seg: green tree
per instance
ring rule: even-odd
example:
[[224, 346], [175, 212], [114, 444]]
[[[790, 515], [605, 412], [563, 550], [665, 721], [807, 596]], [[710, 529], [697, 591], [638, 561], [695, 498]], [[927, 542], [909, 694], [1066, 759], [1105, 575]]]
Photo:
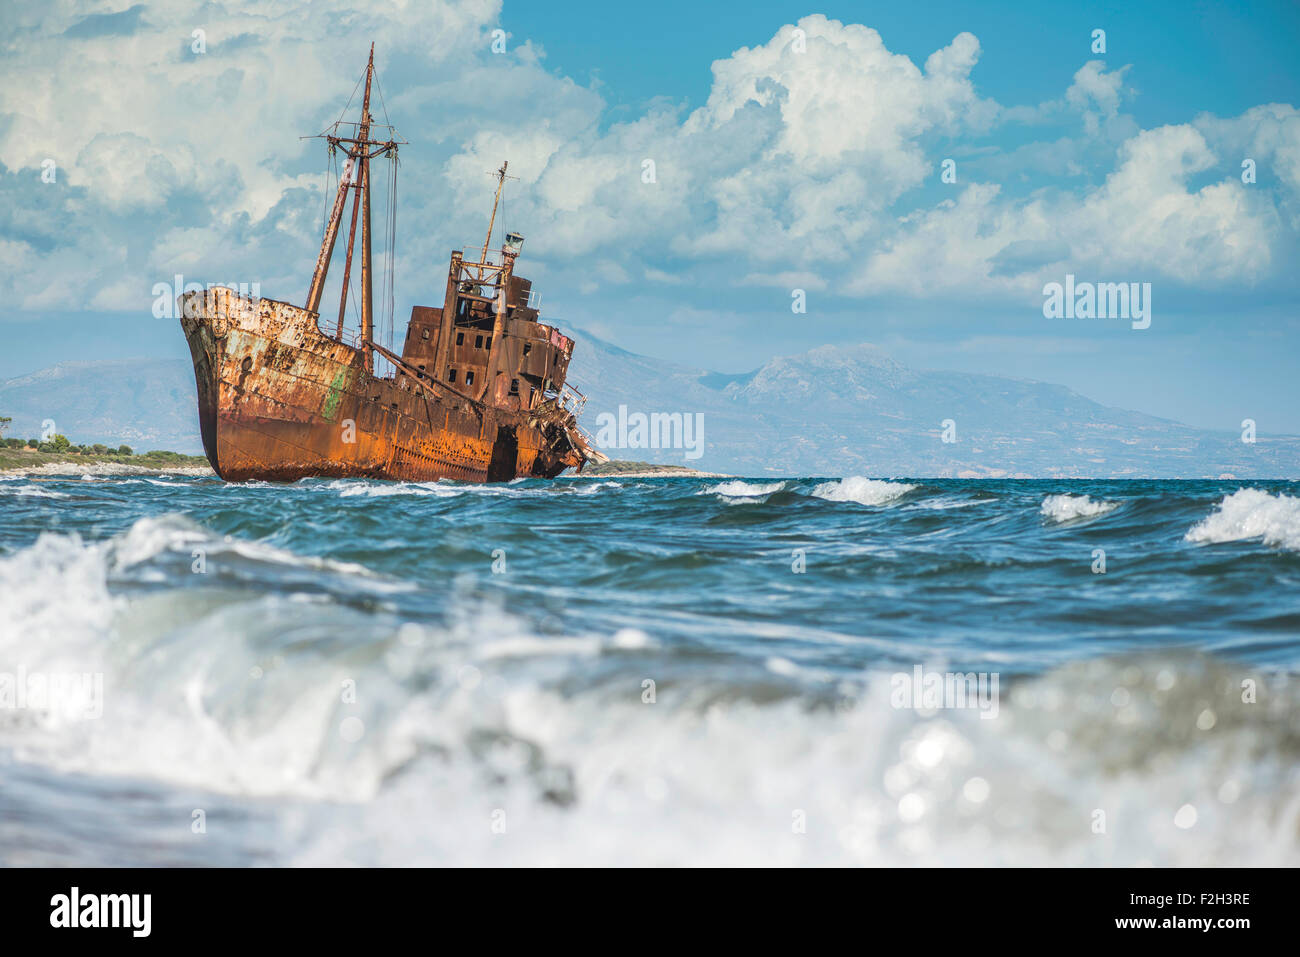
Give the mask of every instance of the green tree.
[[71, 448], [71, 442], [65, 435], [57, 433], [53, 437], [51, 443], [55, 451], [65, 452]]
[[38, 440], [34, 438], [29, 438], [26, 443], [28, 447], [33, 448], [33, 449], [38, 448], [39, 444]]
[[133, 449], [128, 445], [122, 443], [117, 450], [118, 454], [125, 456], [129, 456], [133, 455]]

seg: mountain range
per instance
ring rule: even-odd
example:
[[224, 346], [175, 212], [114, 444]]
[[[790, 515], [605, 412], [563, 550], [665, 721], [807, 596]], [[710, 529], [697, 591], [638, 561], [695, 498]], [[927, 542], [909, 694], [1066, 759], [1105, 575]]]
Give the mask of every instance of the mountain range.
[[[1261, 435], [1250, 444], [1237, 432], [1211, 432], [1145, 414], [1105, 406], [1062, 386], [1018, 378], [910, 369], [872, 345], [823, 346], [800, 355], [774, 358], [749, 374], [727, 375], [631, 353], [586, 332], [577, 331], [569, 382], [588, 396], [580, 422], [595, 436], [622, 411], [624, 421], [637, 415], [682, 413], [701, 425], [703, 440], [699, 456], [685, 448], [606, 447], [610, 457], [673, 464], [743, 475], [862, 475], [891, 477], [1300, 478], [1300, 437]], [[45, 419], [76, 443], [130, 444], [138, 450], [161, 448], [193, 453], [202, 451], [197, 429], [194, 376], [187, 360], [136, 359], [69, 362], [0, 383], [0, 414], [14, 418], [8, 436], [37, 436]]]
[[64, 434], [75, 444], [127, 444], [137, 451], [160, 449], [196, 454], [203, 452], [197, 421], [197, 391], [191, 364], [184, 359], [118, 359], [114, 360], [68, 361], [27, 375], [0, 381], [0, 414], [13, 418], [5, 436], [23, 438], [42, 436], [44, 423], [51, 422], [51, 431]]
[[933, 477], [1193, 478], [1300, 477], [1300, 436], [1259, 436], [1254, 443], [1243, 442], [1240, 432], [1210, 432], [1166, 419], [1102, 405], [1065, 387], [1026, 379], [906, 368], [873, 344], [823, 346], [796, 356], [776, 357], [749, 374], [725, 375], [628, 353], [590, 334], [579, 331], [569, 379], [589, 397], [581, 423], [592, 433], [601, 412], [616, 414], [621, 403], [631, 412], [703, 412], [704, 455], [696, 461], [686, 461], [683, 450], [608, 450], [612, 456], [678, 464], [745, 475], [847, 475]]

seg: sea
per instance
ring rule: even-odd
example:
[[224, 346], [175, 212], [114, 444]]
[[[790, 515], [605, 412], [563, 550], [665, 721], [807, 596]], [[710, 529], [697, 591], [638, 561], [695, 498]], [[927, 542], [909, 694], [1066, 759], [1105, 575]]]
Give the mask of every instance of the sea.
[[1037, 481], [827, 477], [578, 477], [481, 485], [334, 480], [233, 484], [197, 474], [83, 474], [0, 477], [0, 865], [1085, 865], [1300, 865], [1300, 483], [1280, 481]]

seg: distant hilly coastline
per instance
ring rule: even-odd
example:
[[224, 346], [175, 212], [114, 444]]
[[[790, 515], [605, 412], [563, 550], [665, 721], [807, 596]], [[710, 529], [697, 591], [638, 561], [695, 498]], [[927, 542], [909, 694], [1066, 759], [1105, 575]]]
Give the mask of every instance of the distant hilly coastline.
[[164, 449], [189, 454], [203, 454], [197, 419], [197, 393], [192, 367], [186, 359], [139, 359], [70, 361], [20, 377], [0, 381], [0, 415], [13, 417], [5, 436], [23, 438], [41, 435], [46, 419], [54, 423], [53, 431], [64, 434], [77, 443], [126, 444], [137, 450]]
[[570, 379], [590, 397], [581, 422], [595, 435], [600, 415], [617, 416], [618, 410], [703, 413], [703, 456], [690, 461], [681, 449], [618, 449], [609, 453], [741, 475], [862, 475], [890, 477], [1127, 478], [1300, 478], [1300, 437], [1260, 435], [1254, 444], [1242, 443], [1240, 433], [1210, 432], [1146, 414], [1103, 406], [1063, 386], [1007, 377], [909, 369], [873, 345], [824, 346], [800, 355], [774, 358], [750, 374], [728, 375], [673, 364], [628, 352], [579, 330]]
[[[1200, 478], [1300, 478], [1300, 437], [1260, 434], [1254, 444], [1243, 443], [1238, 433], [1210, 432], [1141, 413], [1107, 407], [1060, 386], [1025, 379], [910, 369], [872, 345], [824, 346], [796, 356], [776, 357], [748, 374], [728, 375], [631, 353], [586, 332], [574, 330], [577, 341], [569, 381], [589, 398], [580, 423], [595, 437], [614, 441], [604, 449], [611, 457], [734, 475], [863, 475], [887, 477]], [[187, 360], [137, 359], [69, 362], [0, 383], [0, 414], [13, 417], [7, 436], [37, 435], [47, 418], [74, 441], [200, 453], [193, 372]], [[693, 445], [655, 449], [635, 428], [611, 429], [611, 422], [637, 423], [637, 415], [700, 425]]]

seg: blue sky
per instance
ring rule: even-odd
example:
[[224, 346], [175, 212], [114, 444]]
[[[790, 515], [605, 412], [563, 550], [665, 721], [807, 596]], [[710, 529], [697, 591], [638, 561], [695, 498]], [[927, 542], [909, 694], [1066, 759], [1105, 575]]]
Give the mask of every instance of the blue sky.
[[1094, 27], [1108, 30], [1108, 59], [1141, 65], [1140, 95], [1130, 110], [1144, 127], [1189, 120], [1202, 110], [1231, 116], [1259, 103], [1262, 90], [1284, 103], [1300, 100], [1300, 70], [1295, 69], [1295, 45], [1300, 36], [1300, 5], [1284, 2], [1251, 4], [1178, 2], [1037, 4], [997, 2], [841, 3], [766, 2], [703, 4], [686, 0], [664, 0], [652, 4], [612, 6], [601, 0], [570, 0], [563, 5], [567, 15], [558, 20], [551, 5], [540, 3], [505, 4], [502, 26], [522, 37], [538, 37], [547, 49], [547, 66], [585, 83], [597, 78], [611, 106], [635, 110], [656, 96], [700, 104], [710, 92], [708, 64], [738, 48], [766, 42], [776, 27], [817, 11], [845, 23], [862, 23], [879, 30], [891, 49], [920, 62], [965, 29], [977, 36], [984, 50], [978, 77], [982, 92], [1006, 104], [1034, 104], [1060, 94], [1081, 62], [1079, 36], [1088, 37]]
[[[164, 3], [18, 4], [0, 10], [0, 260], [0, 377], [25, 373], [65, 358], [186, 355], [178, 327], [151, 314], [154, 285], [181, 272], [189, 281], [258, 282], [263, 295], [301, 302], [320, 235], [323, 154], [310, 135], [339, 113], [374, 38], [388, 112], [405, 138], [398, 212], [397, 328], [415, 303], [437, 302], [447, 253], [481, 236], [492, 182], [485, 173], [507, 157], [520, 176], [507, 195], [505, 224], [528, 236], [520, 271], [534, 279], [548, 317], [649, 355], [733, 373], [826, 343], [876, 342], [905, 364], [1059, 381], [1099, 401], [1229, 431], [1248, 416], [1267, 431], [1300, 432], [1300, 302], [1294, 272], [1300, 223], [1300, 71], [1294, 65], [1300, 22], [1296, 4], [1151, 4], [839, 3], [655, 4], [442, 2], [366, 4]], [[1152, 283], [1152, 327], [1140, 331], [1114, 320], [1048, 320], [1042, 315], [1043, 285], [1071, 273], [1086, 281]], [[791, 313], [793, 290], [805, 290], [807, 313]], [[1106, 30], [1106, 53], [1092, 52], [1092, 30]], [[1241, 182], [1242, 159], [1255, 160], [1256, 182]], [[57, 162], [56, 183], [40, 181], [45, 159]], [[507, 31], [505, 53], [492, 52], [494, 30]], [[941, 180], [943, 160], [955, 160], [956, 182]], [[193, 52], [193, 30], [204, 30], [205, 51]], [[644, 160], [655, 161], [655, 182], [644, 182]]]

